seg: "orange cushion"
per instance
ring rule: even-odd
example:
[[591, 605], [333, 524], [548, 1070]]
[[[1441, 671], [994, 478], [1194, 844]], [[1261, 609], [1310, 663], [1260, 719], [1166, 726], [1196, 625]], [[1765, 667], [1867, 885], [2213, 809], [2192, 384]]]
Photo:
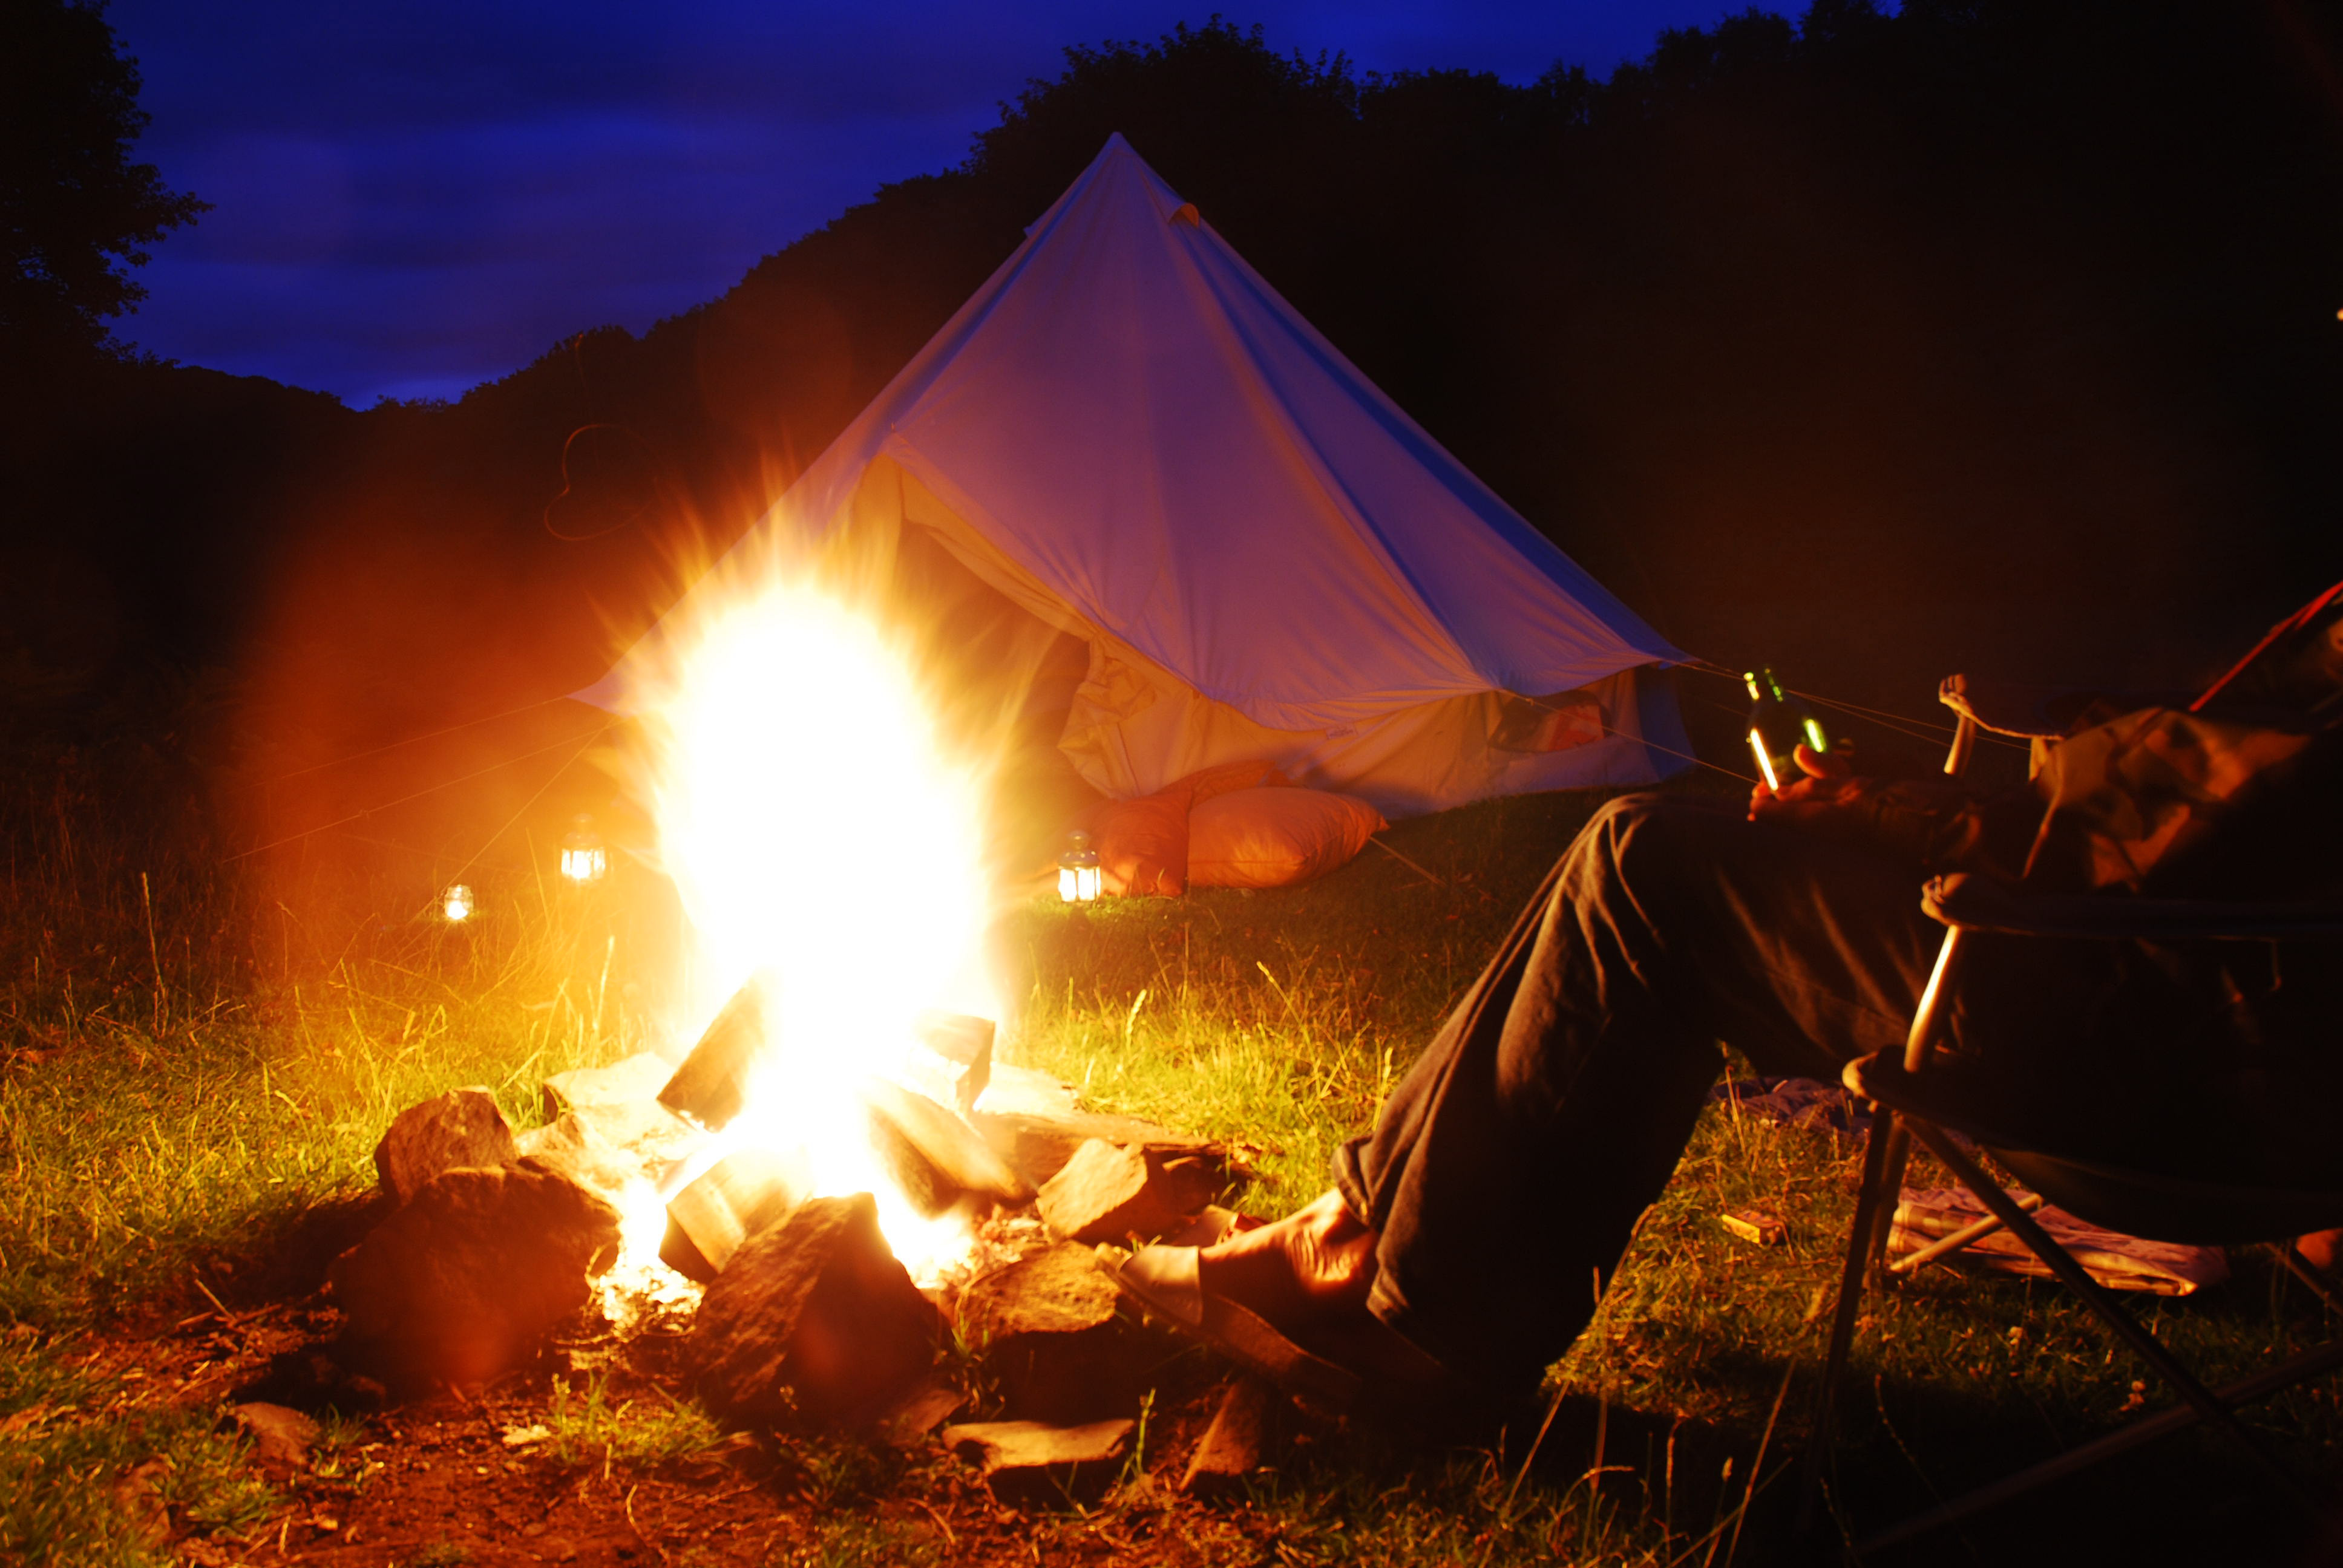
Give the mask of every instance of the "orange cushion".
[[1224, 764], [1197, 771], [1147, 797], [1104, 803], [1089, 813], [1088, 824], [1100, 857], [1101, 887], [1110, 894], [1134, 896], [1182, 896], [1186, 886], [1190, 812], [1196, 802], [1232, 791], [1288, 786], [1290, 782], [1267, 761], [1256, 760]]
[[1144, 798], [1106, 802], [1091, 813], [1091, 829], [1100, 859], [1101, 886], [1107, 893], [1135, 896], [1160, 895], [1177, 897], [1185, 891], [1191, 791], [1184, 782]]
[[1187, 879], [1192, 885], [1254, 888], [1293, 885], [1324, 875], [1353, 859], [1386, 823], [1373, 806], [1354, 797], [1293, 787], [1239, 789], [1197, 804], [1189, 820]]

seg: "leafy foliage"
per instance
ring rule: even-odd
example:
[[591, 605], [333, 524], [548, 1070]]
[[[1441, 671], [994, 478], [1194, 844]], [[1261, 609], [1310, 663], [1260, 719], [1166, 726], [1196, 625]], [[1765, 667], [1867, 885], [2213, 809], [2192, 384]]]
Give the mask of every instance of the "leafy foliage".
[[126, 270], [149, 260], [148, 248], [170, 229], [193, 222], [207, 204], [167, 188], [155, 166], [133, 162], [131, 148], [149, 119], [136, 106], [140, 76], [104, 17], [104, 5], [81, 0], [9, 0], [0, 10], [0, 233], [7, 248], [0, 263], [0, 343], [18, 352], [32, 347], [95, 346], [105, 340], [106, 321], [133, 309], [146, 292]]

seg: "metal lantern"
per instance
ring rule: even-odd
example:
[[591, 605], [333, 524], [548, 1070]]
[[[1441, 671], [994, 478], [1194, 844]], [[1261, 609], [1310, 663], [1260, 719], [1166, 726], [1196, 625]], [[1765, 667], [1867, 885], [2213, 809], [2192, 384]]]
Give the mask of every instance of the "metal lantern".
[[442, 895], [441, 909], [444, 918], [450, 923], [460, 923], [468, 920], [476, 910], [473, 890], [467, 884], [454, 884], [447, 888]]
[[1101, 892], [1100, 859], [1087, 832], [1076, 830], [1069, 835], [1066, 850], [1059, 863], [1059, 892], [1062, 901], [1079, 904], [1097, 900]]
[[582, 885], [602, 880], [608, 870], [608, 855], [603, 840], [593, 829], [590, 816], [580, 812], [574, 819], [572, 831], [563, 839], [559, 869], [566, 879]]

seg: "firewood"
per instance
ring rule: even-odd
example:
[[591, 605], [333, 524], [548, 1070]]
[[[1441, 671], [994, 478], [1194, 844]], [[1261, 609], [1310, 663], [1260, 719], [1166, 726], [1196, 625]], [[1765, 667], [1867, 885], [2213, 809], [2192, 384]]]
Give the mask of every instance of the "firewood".
[[810, 1182], [782, 1156], [761, 1147], [736, 1149], [675, 1194], [667, 1206], [667, 1229], [660, 1246], [659, 1258], [679, 1272], [702, 1284], [713, 1281], [744, 1242], [783, 1217], [808, 1194]]
[[749, 1081], [757, 1060], [771, 1048], [778, 1021], [777, 981], [770, 970], [760, 970], [737, 991], [705, 1030], [697, 1044], [659, 1092], [658, 1101], [675, 1113], [712, 1131], [719, 1131], [738, 1115], [745, 1103]]
[[940, 1103], [888, 1081], [871, 1078], [860, 1090], [871, 1111], [917, 1148], [930, 1167], [958, 1190], [980, 1193], [1015, 1206], [1031, 1201], [1035, 1191], [973, 1129]]
[[894, 1120], [866, 1099], [862, 1106], [870, 1145], [883, 1172], [918, 1212], [931, 1219], [951, 1208], [962, 1196], [961, 1187], [936, 1165]]
[[965, 1116], [971, 1111], [990, 1082], [995, 1027], [991, 1020], [928, 1009], [917, 1016], [912, 1030], [917, 1044], [905, 1060], [903, 1075], [910, 1087]]

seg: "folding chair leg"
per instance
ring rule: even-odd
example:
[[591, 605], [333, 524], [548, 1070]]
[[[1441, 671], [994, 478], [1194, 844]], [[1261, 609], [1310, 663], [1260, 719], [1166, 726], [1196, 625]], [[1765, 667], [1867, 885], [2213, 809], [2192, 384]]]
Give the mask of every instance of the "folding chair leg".
[[1811, 1529], [1819, 1493], [1821, 1463], [1829, 1446], [1837, 1398], [1871, 1262], [1875, 1237], [1880, 1234], [1880, 1215], [1884, 1208], [1892, 1212], [1887, 1179], [1891, 1161], [1900, 1170], [1899, 1148], [1904, 1142], [1899, 1116], [1881, 1106], [1866, 1138], [1865, 1162], [1856, 1209], [1850, 1230], [1812, 1429], [1804, 1462], [1805, 1473], [1796, 1524], [1800, 1534]]
[[[2164, 1409], [2020, 1472], [1937, 1505], [1855, 1543], [1855, 1555], [1860, 1559], [2000, 1504], [2194, 1423], [2200, 1416], [2193, 1408], [2184, 1405]], [[2343, 1340], [2337, 1340], [2215, 1392], [2226, 1407], [2244, 1405], [2343, 1364]]]
[[2056, 1241], [1952, 1141], [1925, 1121], [1907, 1120], [1913, 1136], [1926, 1147], [2072, 1291], [2169, 1382], [2207, 1422], [2228, 1432], [2271, 1472], [2306, 1509], [2316, 1506], [2261, 1442], [2238, 1421], [2230, 1408], [2177, 1362], [2150, 1333]]
[[1892, 1236], [1895, 1212], [1897, 1207], [1911, 1146], [1910, 1137], [1900, 1118], [1882, 1106], [1874, 1114], [1890, 1122], [1890, 1142], [1878, 1184], [1882, 1199], [1875, 1205], [1873, 1224], [1865, 1251], [1866, 1276], [1875, 1282], [1883, 1277], [1885, 1254]]

